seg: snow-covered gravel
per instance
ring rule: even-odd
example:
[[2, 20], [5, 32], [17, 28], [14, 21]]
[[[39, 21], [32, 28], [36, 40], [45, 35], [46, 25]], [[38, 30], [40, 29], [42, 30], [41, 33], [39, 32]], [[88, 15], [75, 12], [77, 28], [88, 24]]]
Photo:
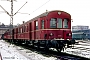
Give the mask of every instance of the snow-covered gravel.
[[2, 40], [0, 40], [0, 50], [2, 57], [3, 60], [57, 60], [57, 58], [53, 57], [47, 57], [37, 53], [31, 51], [27, 49], [22, 48], [14, 45], [10, 45], [10, 44]]

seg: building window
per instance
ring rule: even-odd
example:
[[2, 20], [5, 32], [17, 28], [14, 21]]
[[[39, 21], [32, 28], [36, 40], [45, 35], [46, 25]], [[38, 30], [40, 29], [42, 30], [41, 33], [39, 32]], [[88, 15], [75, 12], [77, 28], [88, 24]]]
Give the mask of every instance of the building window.
[[41, 23], [41, 29], [44, 29], [44, 20], [42, 20]]
[[38, 28], [38, 21], [36, 21], [36, 31]]
[[63, 28], [68, 28], [68, 19], [64, 19], [63, 24]]
[[63, 19], [59, 18], [57, 20], [57, 28], [62, 28], [62, 20]]
[[56, 18], [51, 18], [50, 23], [50, 28], [56, 28]]

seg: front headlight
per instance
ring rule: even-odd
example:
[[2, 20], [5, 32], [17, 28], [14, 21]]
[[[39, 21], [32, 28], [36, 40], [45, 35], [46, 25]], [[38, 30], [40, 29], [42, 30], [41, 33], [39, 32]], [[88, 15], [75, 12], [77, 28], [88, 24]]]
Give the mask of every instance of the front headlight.
[[71, 36], [71, 33], [69, 33], [69, 36]]
[[67, 33], [67, 36], [71, 36], [71, 33]]
[[54, 33], [50, 33], [50, 36], [54, 35], [52, 34]]

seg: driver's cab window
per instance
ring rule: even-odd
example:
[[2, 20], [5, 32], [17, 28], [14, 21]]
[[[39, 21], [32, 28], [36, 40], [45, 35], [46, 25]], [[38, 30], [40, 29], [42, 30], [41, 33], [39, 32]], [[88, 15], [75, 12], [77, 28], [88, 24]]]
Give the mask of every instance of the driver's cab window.
[[57, 28], [62, 28], [62, 20], [63, 19], [59, 18], [57, 20]]
[[55, 18], [51, 18], [50, 23], [50, 28], [57, 28], [56, 23], [57, 19]]
[[63, 28], [68, 28], [68, 21], [69, 23], [68, 19], [64, 19], [63, 24]]
[[35, 22], [36, 28], [37, 31], [38, 29], [38, 21]]

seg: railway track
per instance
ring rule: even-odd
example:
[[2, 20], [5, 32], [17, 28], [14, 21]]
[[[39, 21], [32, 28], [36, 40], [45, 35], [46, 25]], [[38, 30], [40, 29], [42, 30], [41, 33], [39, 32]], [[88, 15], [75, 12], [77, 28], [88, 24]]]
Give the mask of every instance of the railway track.
[[[54, 50], [46, 50], [43, 48], [37, 49], [37, 47], [33, 47], [29, 45], [23, 44], [18, 44], [18, 46], [20, 46], [26, 49], [28, 49], [35, 52], [39, 54], [41, 54], [47, 57], [51, 57], [51, 56], [56, 58], [56, 60], [62, 60], [60, 59], [65, 60], [84, 60], [82, 59], [86, 60], [90, 60], [87, 58], [78, 56], [66, 53], [61, 52], [61, 53], [58, 52]], [[75, 53], [77, 53], [76, 51]], [[75, 44], [75, 46], [76, 46], [76, 45]], [[75, 48], [75, 47], [74, 46], [74, 48]], [[21, 50], [22, 50], [22, 49], [21, 48]], [[27, 54], [28, 54], [28, 53], [27, 52]]]
[[74, 47], [70, 49], [68, 49], [64, 52], [71, 54], [79, 56], [86, 58], [88, 58], [90, 60], [90, 41], [86, 40], [81, 40], [77, 42], [79, 42], [79, 43], [74, 45]]

